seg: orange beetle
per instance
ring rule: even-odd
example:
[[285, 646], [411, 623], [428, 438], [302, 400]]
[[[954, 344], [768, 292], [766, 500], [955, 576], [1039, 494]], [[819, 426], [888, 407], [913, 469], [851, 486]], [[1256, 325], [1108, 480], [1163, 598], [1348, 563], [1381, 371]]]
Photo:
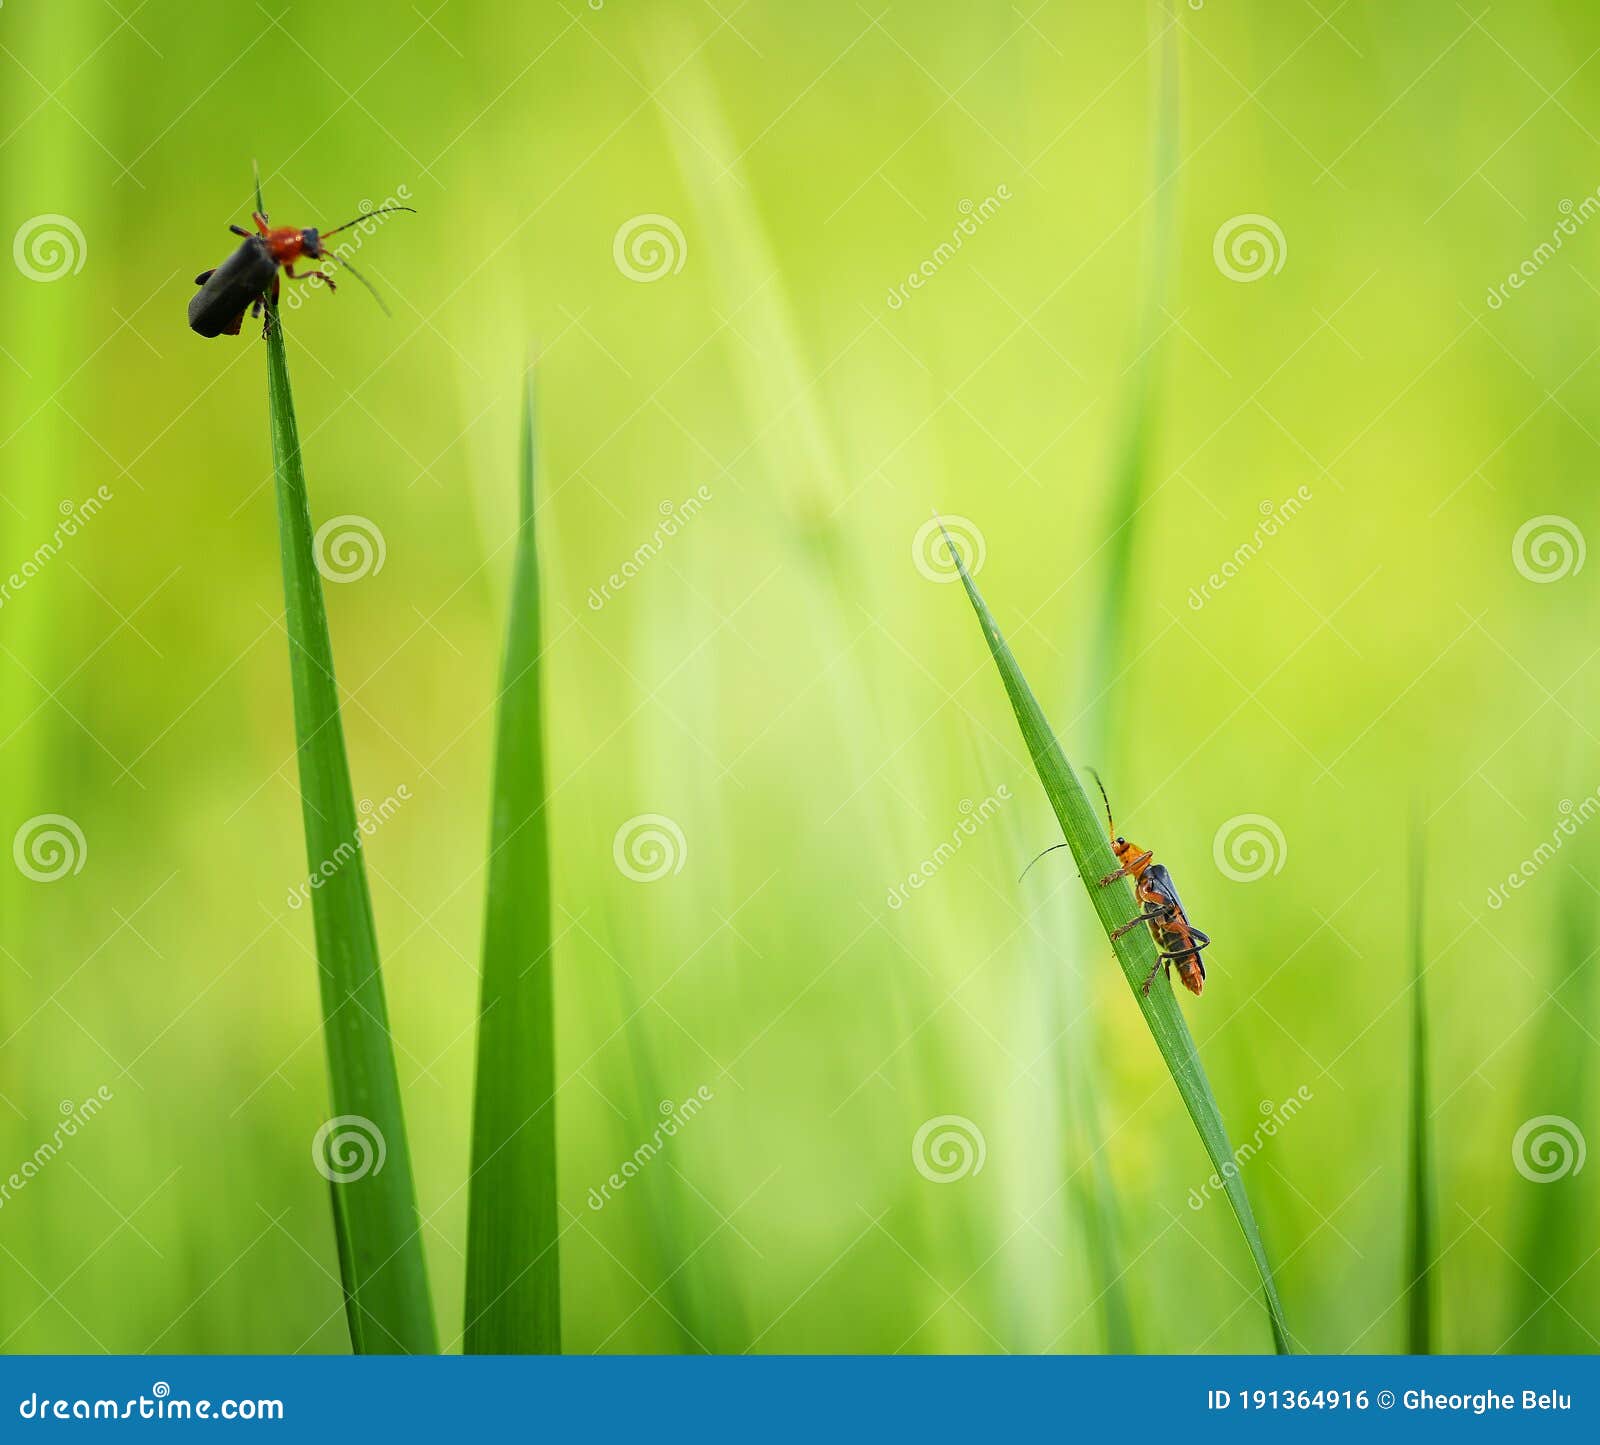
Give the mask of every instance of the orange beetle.
[[1106, 886], [1125, 875], [1133, 880], [1136, 899], [1144, 909], [1135, 919], [1115, 929], [1110, 936], [1114, 940], [1146, 922], [1158, 947], [1158, 960], [1144, 981], [1142, 990], [1147, 996], [1157, 971], [1165, 965], [1169, 978], [1172, 965], [1176, 962], [1181, 983], [1197, 996], [1202, 993], [1206, 970], [1199, 954], [1212, 940], [1189, 922], [1166, 866], [1153, 862], [1153, 853], [1117, 835], [1108, 799], [1098, 774], [1091, 770], [1105, 804], [1113, 851], [1121, 867], [1099, 880], [1099, 886]]

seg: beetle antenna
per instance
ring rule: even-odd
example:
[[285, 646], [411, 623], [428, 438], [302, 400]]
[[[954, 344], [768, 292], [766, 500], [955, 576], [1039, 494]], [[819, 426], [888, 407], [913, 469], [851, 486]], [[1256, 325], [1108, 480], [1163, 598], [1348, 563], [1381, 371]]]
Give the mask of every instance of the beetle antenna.
[[1019, 876], [1018, 880], [1019, 884], [1035, 864], [1048, 853], [1070, 846], [1064, 842], [1046, 848], [1031, 861]]
[[401, 211], [415, 213], [415, 208], [398, 205], [386, 205], [367, 212], [330, 230], [325, 230], [320, 233], [322, 237], [331, 236], [372, 216], [390, 212]]
[[1099, 774], [1094, 768], [1090, 767], [1086, 769], [1094, 779], [1101, 793], [1108, 821], [1108, 825], [1111, 837], [1115, 837], [1116, 831], [1108, 798]]
[[335, 259], [339, 260], [341, 267], [352, 275], [365, 286], [374, 297], [386, 317], [392, 318], [392, 314], [380, 295], [370, 282], [346, 260], [335, 255]]

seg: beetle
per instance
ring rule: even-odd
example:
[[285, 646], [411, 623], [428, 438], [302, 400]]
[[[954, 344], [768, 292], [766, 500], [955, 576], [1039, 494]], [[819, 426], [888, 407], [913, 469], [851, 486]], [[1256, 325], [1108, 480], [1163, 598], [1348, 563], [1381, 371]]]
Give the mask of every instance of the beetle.
[[[332, 255], [371, 291], [387, 314], [380, 296], [348, 261], [327, 250], [327, 238], [372, 216], [393, 211], [415, 211], [411, 207], [387, 204], [323, 233], [316, 228], [270, 227], [265, 213], [252, 212], [255, 232], [235, 224], [228, 229], [243, 239], [238, 248], [217, 267], [199, 274], [194, 280], [199, 289], [188, 304], [188, 321], [192, 330], [205, 337], [239, 334], [246, 311], [258, 316], [269, 302], [278, 299], [280, 266], [291, 280], [320, 281], [332, 292], [336, 283], [321, 269], [296, 274], [295, 263], [303, 259], [322, 260]], [[262, 335], [271, 328], [269, 311]]]
[[1200, 952], [1211, 944], [1210, 937], [1190, 923], [1166, 866], [1153, 862], [1153, 851], [1141, 848], [1117, 834], [1106, 792], [1098, 774], [1090, 770], [1103, 797], [1113, 850], [1120, 867], [1097, 882], [1102, 888], [1127, 875], [1133, 881], [1136, 900], [1143, 906], [1140, 915], [1110, 932], [1113, 941], [1143, 923], [1148, 924], [1158, 949], [1158, 959], [1141, 987], [1147, 996], [1157, 971], [1165, 965], [1169, 978], [1173, 963], [1177, 964], [1180, 981], [1196, 996], [1202, 993], [1206, 972]]

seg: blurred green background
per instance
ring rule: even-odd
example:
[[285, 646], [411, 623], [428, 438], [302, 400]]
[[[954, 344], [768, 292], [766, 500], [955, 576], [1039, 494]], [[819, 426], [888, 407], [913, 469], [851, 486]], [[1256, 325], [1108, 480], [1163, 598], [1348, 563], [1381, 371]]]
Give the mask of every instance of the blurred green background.
[[[309, 1142], [328, 1113], [309, 913], [287, 902], [304, 873], [260, 344], [187, 331], [192, 276], [229, 252], [259, 157], [274, 222], [329, 226], [406, 189], [416, 207], [359, 244], [392, 321], [352, 284], [286, 319], [316, 521], [359, 516], [383, 535], [383, 568], [328, 592], [357, 797], [412, 796], [366, 845], [442, 1336], [458, 1337], [489, 754], [512, 525], [519, 386], [530, 351], [538, 360], [555, 872], [565, 1335], [572, 1350], [1097, 1351], [1256, 1351], [1270, 1346], [1246, 1251], [1222, 1201], [1189, 1206], [1210, 1168], [1067, 865], [1024, 862], [1058, 836], [966, 602], [919, 535], [932, 507], [965, 520], [980, 583], [1074, 760], [1100, 763], [1124, 830], [1167, 862], [1213, 946], [1205, 997], [1182, 1000], [1236, 1144], [1297, 1090], [1310, 1099], [1244, 1168], [1298, 1345], [1321, 1352], [1402, 1347], [1409, 1021], [1407, 837], [1424, 818], [1440, 1345], [1466, 1351], [1600, 1348], [1599, 1169], [1572, 1167], [1593, 1138], [1600, 843], [1595, 600], [1600, 383], [1600, 231], [1581, 207], [1600, 185], [1600, 14], [1555, 0], [1507, 9], [1312, 3], [784, 5], [757, 0], [207, 6], [83, 0], [0, 9], [0, 185], [11, 264], [0, 264], [0, 571], [48, 555], [0, 605], [0, 842], [55, 814], [81, 830], [80, 869], [48, 883], [0, 866], [0, 1167], [31, 1161], [71, 1106], [106, 1088], [105, 1108], [0, 1203], [0, 1347], [8, 1351], [338, 1351], [348, 1347], [328, 1210]], [[1155, 190], [1156, 77], [1169, 47], [1181, 69], [1177, 172]], [[982, 1167], [945, 1182], [913, 1141], [943, 1115], [982, 1141]], [[702, 1086], [706, 1107], [598, 1210], [589, 1195]], [[617, 835], [644, 814], [672, 820], [665, 876], [630, 878]], [[1270, 218], [1268, 265], [1246, 282], [1217, 236], [1241, 216]], [[1553, 1115], [1574, 1157], [1539, 1169], [1513, 1139]], [[625, 246], [639, 216], [671, 220], [662, 275]], [[1227, 852], [1245, 814], [1270, 819], [1264, 872]], [[103, 486], [112, 500], [56, 547], [57, 523]], [[1263, 541], [1263, 506], [1300, 494], [1302, 510]], [[662, 516], [704, 488], [704, 506], [656, 545]], [[1113, 657], [1093, 653], [1105, 606], [1122, 627]], [[1522, 889], [1489, 898], [1544, 843]], [[590, 599], [643, 546], [635, 576]], [[1244, 546], [1235, 576], [1190, 600]], [[1137, 510], [1118, 526], [1119, 466]]]

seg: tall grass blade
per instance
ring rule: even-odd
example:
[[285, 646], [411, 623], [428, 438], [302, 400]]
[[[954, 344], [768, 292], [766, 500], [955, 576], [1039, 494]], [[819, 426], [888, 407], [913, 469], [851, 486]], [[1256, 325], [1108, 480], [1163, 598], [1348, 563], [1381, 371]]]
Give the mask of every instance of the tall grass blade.
[[1427, 1072], [1427, 1026], [1424, 975], [1424, 856], [1420, 829], [1414, 834], [1411, 879], [1412, 1033], [1409, 1192], [1410, 1196], [1407, 1307], [1407, 1352], [1414, 1355], [1433, 1354], [1434, 1341], [1431, 1296], [1431, 1272], [1435, 1251], [1432, 1202]]
[[[323, 1153], [325, 1171], [341, 1177], [333, 1189], [340, 1264], [351, 1322], [352, 1346], [360, 1353], [432, 1353], [437, 1345], [396, 1067], [390, 1037], [370, 895], [360, 849], [324, 877], [312, 900], [334, 1128], [317, 1136], [325, 1151], [359, 1138], [371, 1152], [365, 1169], [347, 1170], [348, 1157]], [[360, 833], [349, 774], [332, 654], [280, 316], [275, 301], [269, 306], [268, 391], [304, 824], [311, 872], [318, 873], [326, 860], [345, 858]], [[264, 210], [258, 173], [257, 207]]]
[[[1111, 943], [1133, 994], [1228, 1196], [1261, 1280], [1275, 1347], [1281, 1353], [1291, 1353], [1290, 1339], [1264, 1247], [1217, 1104], [1169, 984], [1159, 976], [1147, 996], [1140, 987], [1156, 963], [1156, 951], [1148, 930], [1140, 927]], [[1117, 869], [1099, 813], [1090, 804], [1048, 724], [1037, 701], [949, 536], [945, 542], [959, 569], [966, 592], [977, 615], [1031, 757], [1086, 888], [1091, 903], [1107, 935], [1139, 911], [1125, 880], [1103, 888], [1096, 881]]]
[[519, 484], [520, 524], [500, 692], [480, 1009], [469, 1208], [464, 1343], [466, 1353], [559, 1353], [561, 1347], [556, 1152], [551, 898], [541, 691], [541, 619], [535, 514], [532, 380], [525, 394]]

